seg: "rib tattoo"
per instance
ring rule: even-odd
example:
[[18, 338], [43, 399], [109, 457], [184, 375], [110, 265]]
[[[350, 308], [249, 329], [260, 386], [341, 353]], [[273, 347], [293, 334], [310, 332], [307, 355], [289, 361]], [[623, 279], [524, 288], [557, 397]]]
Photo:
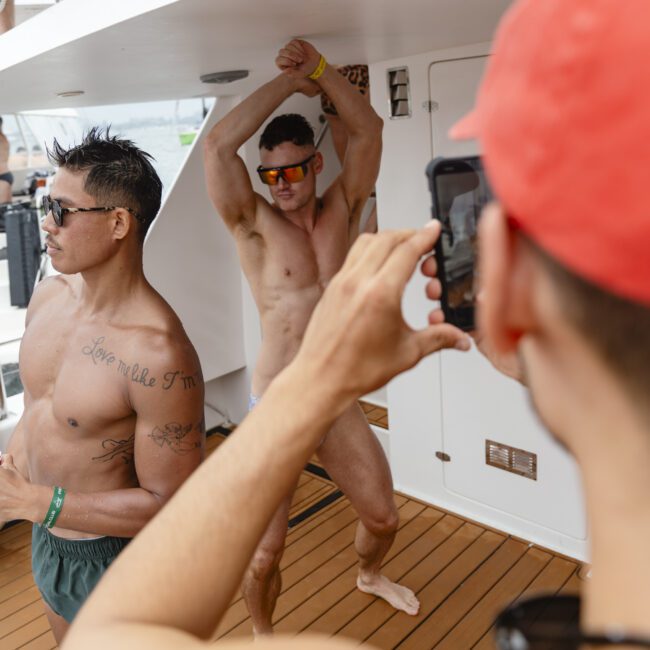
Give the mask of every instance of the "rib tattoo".
[[129, 439], [121, 440], [107, 439], [102, 442], [102, 448], [107, 452], [103, 454], [92, 458], [93, 461], [108, 462], [119, 456], [126, 465], [133, 460], [134, 454], [134, 447], [135, 433], [128, 438]]

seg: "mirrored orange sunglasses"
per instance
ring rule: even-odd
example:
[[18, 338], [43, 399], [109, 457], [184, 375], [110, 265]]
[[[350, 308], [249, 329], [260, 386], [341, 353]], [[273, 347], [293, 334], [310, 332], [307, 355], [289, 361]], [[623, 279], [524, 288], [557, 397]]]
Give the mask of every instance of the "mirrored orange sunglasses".
[[305, 177], [309, 168], [308, 163], [315, 157], [314, 153], [302, 162], [295, 164], [276, 167], [266, 168], [260, 165], [257, 169], [260, 178], [263, 183], [269, 185], [276, 185], [281, 177], [288, 183], [296, 183], [302, 181]]

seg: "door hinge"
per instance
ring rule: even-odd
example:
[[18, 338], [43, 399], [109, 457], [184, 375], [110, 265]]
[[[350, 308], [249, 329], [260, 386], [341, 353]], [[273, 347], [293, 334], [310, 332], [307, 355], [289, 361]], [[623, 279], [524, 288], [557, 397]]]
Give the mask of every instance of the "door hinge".
[[437, 458], [443, 462], [450, 462], [451, 460], [450, 456], [444, 452], [438, 451], [435, 454], [436, 458]]
[[426, 112], [430, 113], [435, 112], [439, 110], [439, 104], [434, 101], [428, 100], [423, 102], [422, 103], [422, 107]]

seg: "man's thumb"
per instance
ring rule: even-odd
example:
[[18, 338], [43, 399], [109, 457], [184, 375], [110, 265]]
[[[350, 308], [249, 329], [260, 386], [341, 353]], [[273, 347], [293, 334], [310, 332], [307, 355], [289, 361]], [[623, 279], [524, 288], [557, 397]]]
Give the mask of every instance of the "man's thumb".
[[468, 351], [471, 347], [470, 340], [466, 333], [452, 325], [444, 323], [440, 324], [431, 325], [415, 333], [422, 357], [426, 356], [442, 349], [456, 349], [462, 351]]

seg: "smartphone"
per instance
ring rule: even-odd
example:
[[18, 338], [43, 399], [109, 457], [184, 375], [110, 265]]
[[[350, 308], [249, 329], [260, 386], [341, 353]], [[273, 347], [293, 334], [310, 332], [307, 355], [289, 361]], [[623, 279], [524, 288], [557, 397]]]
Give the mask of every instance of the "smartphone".
[[472, 156], [460, 158], [436, 158], [429, 163], [426, 172], [432, 197], [432, 217], [441, 221], [442, 231], [435, 248], [435, 255], [438, 266], [438, 275], [442, 286], [441, 305], [446, 321], [467, 332], [475, 329], [475, 301], [478, 288], [477, 277], [477, 225], [483, 207], [494, 198], [486, 178], [480, 157]]

